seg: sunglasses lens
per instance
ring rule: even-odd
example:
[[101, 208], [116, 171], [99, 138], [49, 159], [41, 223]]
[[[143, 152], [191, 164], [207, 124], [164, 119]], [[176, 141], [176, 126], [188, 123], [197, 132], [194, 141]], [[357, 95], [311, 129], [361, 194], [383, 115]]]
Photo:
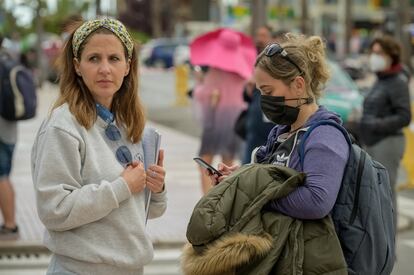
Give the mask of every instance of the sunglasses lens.
[[266, 56], [270, 57], [281, 52], [282, 50], [281, 46], [278, 44], [272, 44], [268, 46], [265, 53]]
[[265, 55], [268, 57], [271, 57], [277, 54], [279, 54], [285, 59], [297, 68], [300, 74], [302, 74], [302, 71], [298, 65], [288, 56], [286, 52], [279, 44], [275, 43], [267, 46], [264, 51], [265, 51]]
[[110, 125], [105, 129], [105, 133], [108, 138], [109, 139], [113, 141], [120, 140], [121, 138], [121, 134], [119, 130], [116, 126], [112, 125]]
[[116, 150], [116, 157], [120, 163], [121, 162], [123, 164], [127, 164], [132, 162], [132, 155], [129, 149], [124, 145], [120, 147]]

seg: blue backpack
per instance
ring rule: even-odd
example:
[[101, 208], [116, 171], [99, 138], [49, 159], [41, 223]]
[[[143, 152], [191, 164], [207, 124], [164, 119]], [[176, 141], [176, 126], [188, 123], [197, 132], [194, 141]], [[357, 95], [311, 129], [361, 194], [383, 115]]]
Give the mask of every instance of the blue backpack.
[[310, 126], [301, 139], [299, 147], [299, 155], [302, 168], [304, 159], [305, 141], [314, 129], [321, 125], [330, 125], [340, 130], [344, 135], [350, 146], [350, 152], [338, 196], [331, 214], [347, 265], [349, 274], [390, 274], [393, 268], [395, 259], [395, 228], [393, 220], [393, 205], [388, 173], [384, 166], [374, 160], [362, 149], [357, 145], [352, 143], [347, 130], [334, 122], [326, 120], [318, 122]]
[[32, 118], [35, 116], [37, 103], [36, 90], [32, 74], [23, 66], [13, 59], [6, 53], [0, 53], [0, 114], [2, 118], [11, 121], [23, 120]]

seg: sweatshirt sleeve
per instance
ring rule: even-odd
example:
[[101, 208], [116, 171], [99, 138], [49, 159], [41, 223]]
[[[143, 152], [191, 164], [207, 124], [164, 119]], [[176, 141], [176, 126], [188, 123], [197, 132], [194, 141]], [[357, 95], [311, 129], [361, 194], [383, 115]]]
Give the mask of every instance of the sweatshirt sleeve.
[[82, 160], [80, 150], [82, 142], [80, 139], [61, 129], [53, 127], [49, 127], [45, 132], [41, 133], [35, 145], [33, 159], [34, 163], [33, 168], [33, 179], [37, 202], [38, 213], [41, 220], [48, 230], [61, 231], [70, 230], [101, 219], [110, 213], [113, 209], [118, 208], [121, 202], [131, 197], [131, 193], [124, 179], [120, 177], [112, 181], [106, 181], [86, 183], [82, 181], [81, 173], [82, 167]]
[[272, 202], [270, 206], [272, 209], [294, 218], [305, 219], [319, 219], [323, 218], [330, 213], [335, 203], [341, 184], [343, 175], [349, 154], [349, 146], [343, 134], [337, 129], [331, 126], [320, 126], [313, 131], [305, 142], [304, 163], [303, 171], [306, 175], [306, 180], [304, 185], [299, 187], [294, 191], [284, 198]]
[[148, 217], [149, 215], [149, 219], [152, 219], [157, 218], [161, 216], [165, 213], [167, 206], [167, 195], [166, 197], [167, 192], [165, 188], [162, 192], [158, 193], [152, 193], [151, 198], [149, 212]]

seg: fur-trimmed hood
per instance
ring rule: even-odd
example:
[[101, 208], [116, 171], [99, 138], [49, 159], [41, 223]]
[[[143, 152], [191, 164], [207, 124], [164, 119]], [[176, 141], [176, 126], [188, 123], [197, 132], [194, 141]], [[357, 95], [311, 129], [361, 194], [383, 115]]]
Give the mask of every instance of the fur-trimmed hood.
[[184, 247], [182, 257], [182, 267], [184, 274], [211, 275], [215, 275], [219, 274], [224, 275], [234, 275], [236, 269], [250, 262], [254, 259], [261, 258], [267, 254], [268, 254], [272, 247], [272, 238], [270, 235], [266, 234], [262, 236], [251, 235], [247, 235], [239, 233], [235, 233], [225, 237], [207, 246], [203, 252], [197, 252], [189, 242]]
[[303, 183], [305, 175], [288, 168], [274, 165], [252, 164], [243, 167], [224, 180], [199, 201], [195, 207], [187, 228], [187, 238], [190, 242], [184, 248], [182, 259], [182, 269], [185, 275], [195, 275], [266, 274], [334, 274], [347, 274], [346, 264], [342, 252], [332, 221], [329, 217], [316, 221], [303, 221], [292, 218], [279, 213], [266, 211], [264, 207], [269, 201], [283, 197], [290, 193]]

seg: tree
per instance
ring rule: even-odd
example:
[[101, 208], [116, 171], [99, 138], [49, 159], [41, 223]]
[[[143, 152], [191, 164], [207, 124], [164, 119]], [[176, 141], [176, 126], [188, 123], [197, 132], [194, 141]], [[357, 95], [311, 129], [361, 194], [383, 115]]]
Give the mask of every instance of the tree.
[[80, 2], [75, 0], [59, 0], [57, 3], [57, 8], [56, 12], [47, 14], [43, 17], [44, 27], [45, 31], [58, 34], [62, 31], [61, 29], [62, 25], [69, 16], [75, 14], [84, 14], [89, 8], [91, 2], [84, 1]]
[[4, 35], [10, 35], [11, 33], [16, 31], [20, 33], [25, 33], [25, 29], [17, 25], [17, 20], [15, 16], [13, 14], [12, 9], [8, 10], [6, 10], [4, 0], [0, 0], [0, 32]]

